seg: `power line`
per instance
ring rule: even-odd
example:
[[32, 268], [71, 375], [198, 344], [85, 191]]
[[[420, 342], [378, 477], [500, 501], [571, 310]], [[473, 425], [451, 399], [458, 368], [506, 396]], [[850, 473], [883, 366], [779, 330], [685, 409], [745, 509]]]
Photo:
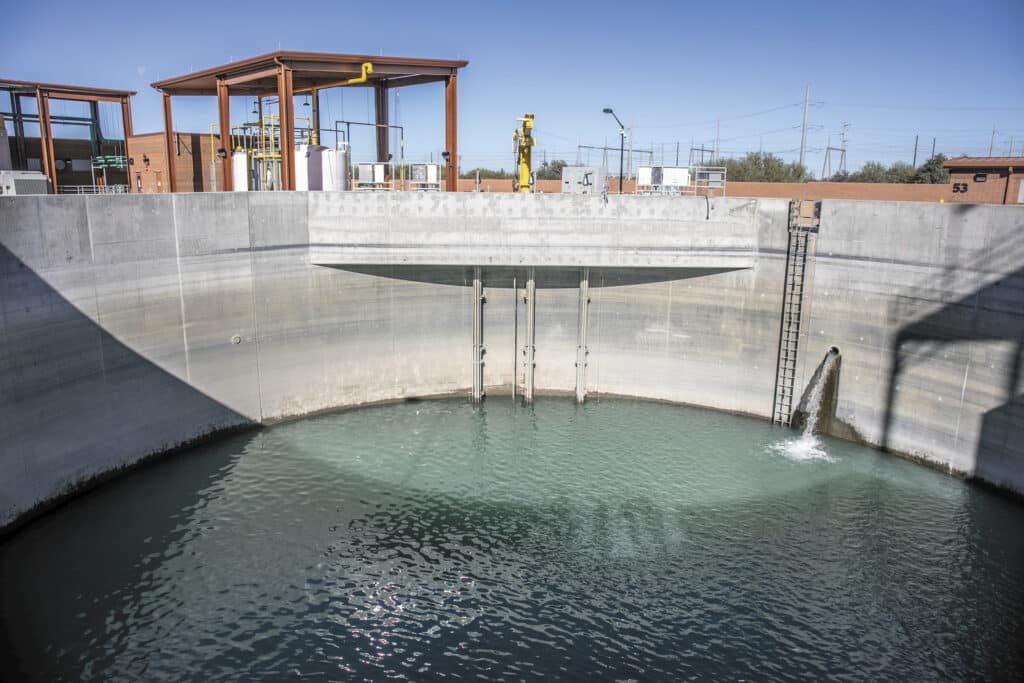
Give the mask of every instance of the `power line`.
[[828, 104], [838, 107], [874, 109], [903, 110], [940, 111], [1024, 111], [1024, 107], [951, 107], [920, 105], [901, 105], [879, 104], [859, 104], [829, 101]]
[[692, 127], [695, 126], [710, 125], [726, 121], [731, 121], [754, 117], [802, 106], [803, 102], [797, 102], [750, 113], [701, 121], [670, 124], [646, 125], [637, 125], [632, 127], [636, 129], [658, 129]]

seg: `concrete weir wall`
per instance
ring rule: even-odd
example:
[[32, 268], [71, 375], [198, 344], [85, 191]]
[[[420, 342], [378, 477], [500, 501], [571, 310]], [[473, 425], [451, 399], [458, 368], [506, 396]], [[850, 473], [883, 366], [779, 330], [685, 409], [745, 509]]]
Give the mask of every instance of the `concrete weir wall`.
[[[438, 394], [469, 394], [472, 378], [473, 266], [483, 266], [484, 385], [495, 393], [521, 381], [525, 313], [520, 294], [526, 267], [536, 266], [536, 389], [573, 392], [576, 376], [579, 266], [591, 266], [586, 391], [683, 402], [765, 417], [771, 416], [786, 260], [788, 204], [782, 200], [616, 197], [282, 193], [0, 198], [0, 530], [113, 471], [220, 431], [364, 403]], [[1024, 210], [1016, 207], [825, 201], [808, 271], [796, 386], [801, 392], [829, 347], [838, 346], [843, 357], [835, 421], [849, 435], [1020, 491], [1024, 489]]]

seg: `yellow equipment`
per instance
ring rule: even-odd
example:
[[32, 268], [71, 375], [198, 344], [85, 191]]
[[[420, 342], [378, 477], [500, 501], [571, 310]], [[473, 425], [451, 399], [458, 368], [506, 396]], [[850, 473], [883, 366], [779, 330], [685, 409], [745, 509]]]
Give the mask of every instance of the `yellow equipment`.
[[522, 122], [522, 127], [516, 129], [513, 135], [514, 151], [516, 159], [516, 175], [513, 181], [513, 192], [527, 193], [532, 190], [531, 160], [532, 148], [537, 142], [532, 135], [534, 119], [534, 114], [528, 113], [522, 117], [515, 119]]

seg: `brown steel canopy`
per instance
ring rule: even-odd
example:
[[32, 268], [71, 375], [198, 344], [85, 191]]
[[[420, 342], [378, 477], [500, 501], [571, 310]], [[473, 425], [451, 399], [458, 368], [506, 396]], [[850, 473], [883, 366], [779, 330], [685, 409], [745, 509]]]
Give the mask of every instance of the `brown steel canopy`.
[[[93, 104], [100, 102], [111, 102], [120, 104], [125, 139], [132, 135], [132, 121], [130, 105], [130, 98], [137, 93], [132, 91], [16, 80], [0, 78], [0, 91], [11, 92], [16, 141], [23, 146], [25, 136], [19, 100], [23, 97], [34, 97], [36, 101], [41, 149], [41, 170], [48, 177], [53, 193], [59, 193], [60, 189], [57, 182], [54, 140], [50, 114], [50, 100], [67, 100], [87, 102]], [[95, 108], [92, 114], [94, 118], [98, 118]], [[4, 118], [0, 115], [0, 126]]]
[[[165, 141], [169, 160], [173, 154], [173, 130], [170, 101], [171, 96], [218, 96], [220, 131], [229, 131], [229, 95], [258, 96], [276, 95], [281, 103], [280, 122], [282, 140], [292, 140], [294, 132], [293, 96], [309, 92], [313, 100], [314, 129], [319, 129], [317, 91], [334, 87], [372, 87], [375, 91], [378, 159], [386, 160], [389, 156], [386, 125], [388, 121], [388, 89], [440, 81], [445, 87], [445, 144], [447, 164], [446, 188], [450, 191], [457, 190], [457, 70], [468, 65], [467, 61], [285, 51], [278, 51], [150, 84], [164, 95]], [[282, 145], [282, 189], [295, 189], [295, 160], [292, 145]], [[367, 63], [373, 66], [365, 82], [353, 83], [349, 81], [362, 76], [362, 66]], [[173, 192], [175, 188], [173, 164], [169, 164], [169, 182]], [[224, 190], [232, 190], [230, 174], [225, 174]]]
[[346, 80], [360, 75], [361, 65], [368, 62], [373, 64], [373, 71], [364, 87], [372, 87], [383, 81], [387, 81], [387, 87], [392, 88], [431, 82], [443, 82], [469, 63], [464, 60], [448, 60], [287, 51], [279, 51], [151, 83], [152, 87], [164, 93], [174, 96], [202, 95], [217, 96], [217, 82], [224, 79], [234, 95], [260, 95], [277, 94], [277, 75], [281, 64], [292, 71], [293, 91], [300, 94], [316, 88], [327, 88], [339, 85]]

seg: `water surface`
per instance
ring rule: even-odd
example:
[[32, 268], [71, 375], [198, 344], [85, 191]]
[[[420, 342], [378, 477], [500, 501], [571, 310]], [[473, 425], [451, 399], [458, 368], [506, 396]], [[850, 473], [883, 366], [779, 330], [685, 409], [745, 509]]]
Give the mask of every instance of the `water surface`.
[[479, 408], [458, 400], [408, 403], [343, 412], [240, 435], [142, 469], [48, 514], [0, 547], [0, 663], [8, 673], [43, 680], [212, 680], [549, 679], [599, 680], [768, 679], [914, 680], [1013, 677], [1024, 670], [1024, 507], [934, 471], [847, 443], [823, 438], [818, 458], [788, 446], [793, 433], [754, 420], [686, 407], [605, 399], [577, 407], [565, 399], [542, 399], [531, 410], [497, 397]]

